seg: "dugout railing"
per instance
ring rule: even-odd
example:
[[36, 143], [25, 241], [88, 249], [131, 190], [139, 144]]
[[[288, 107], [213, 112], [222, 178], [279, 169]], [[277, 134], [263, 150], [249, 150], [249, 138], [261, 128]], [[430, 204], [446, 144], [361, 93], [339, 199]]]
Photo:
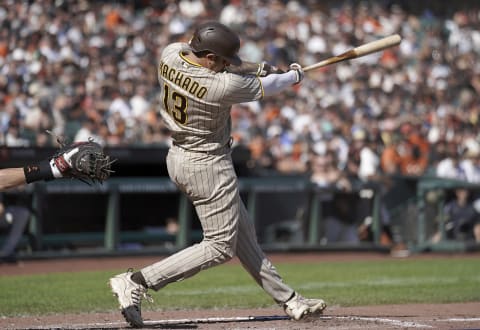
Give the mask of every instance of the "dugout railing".
[[[417, 252], [441, 250], [446, 251], [465, 251], [473, 248], [470, 243], [442, 240], [436, 243], [430, 242], [431, 228], [435, 226], [443, 233], [442, 208], [445, 202], [445, 194], [434, 200], [428, 200], [428, 193], [432, 191], [445, 191], [464, 186], [480, 192], [480, 187], [462, 182], [432, 178], [395, 178], [404, 188], [391, 192], [397, 202], [391, 202], [382, 185], [377, 184], [359, 185], [350, 193], [316, 187], [306, 177], [267, 177], [263, 178], [243, 178], [239, 180], [241, 195], [255, 224], [260, 242], [266, 251], [327, 250], [389, 250], [381, 241], [383, 221], [382, 209], [389, 209], [392, 214], [391, 225], [412, 251]], [[101, 185], [89, 185], [73, 180], [61, 180], [29, 185], [25, 191], [9, 193], [28, 195], [33, 213], [29, 228], [29, 235], [23, 239], [21, 257], [42, 257], [99, 255], [158, 254], [174, 252], [202, 239], [202, 234], [191, 204], [167, 177], [152, 178], [112, 178]], [[343, 194], [342, 209], [354, 215], [359, 211], [355, 206], [360, 198], [368, 203], [363, 215], [370, 218], [372, 235], [369, 241], [326, 240], [326, 226], [333, 205], [338, 199], [339, 194]], [[171, 233], [161, 228], [145, 226], [141, 223], [147, 216], [154, 223], [169, 211], [178, 223], [178, 232]], [[357, 227], [359, 218], [347, 221], [348, 226]], [[128, 204], [133, 200], [140, 200], [143, 204]]]

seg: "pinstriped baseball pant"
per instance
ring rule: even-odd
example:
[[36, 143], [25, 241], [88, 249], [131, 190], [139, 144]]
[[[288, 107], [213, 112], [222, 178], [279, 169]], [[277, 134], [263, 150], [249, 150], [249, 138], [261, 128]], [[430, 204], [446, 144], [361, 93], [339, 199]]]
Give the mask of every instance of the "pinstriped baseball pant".
[[274, 267], [262, 251], [257, 241], [254, 226], [242, 201], [239, 194], [237, 179], [228, 147], [215, 154], [188, 151], [172, 145], [167, 157], [167, 165], [170, 177], [182, 191], [188, 195], [194, 206], [202, 226], [204, 238], [201, 242], [180, 251], [158, 262], [144, 268], [141, 271], [149, 287], [158, 290], [170, 283], [183, 280], [194, 275], [200, 271], [226, 262], [236, 255], [243, 266], [263, 289], [278, 303], [282, 303], [288, 300], [293, 294], [294, 290], [284, 283]]

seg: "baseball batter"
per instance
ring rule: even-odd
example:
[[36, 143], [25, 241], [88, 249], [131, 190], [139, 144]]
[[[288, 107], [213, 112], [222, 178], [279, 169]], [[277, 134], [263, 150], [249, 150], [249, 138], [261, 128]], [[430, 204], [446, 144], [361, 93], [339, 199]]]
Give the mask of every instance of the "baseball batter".
[[226, 26], [216, 22], [207, 22], [198, 27], [189, 43], [172, 43], [163, 50], [158, 66], [158, 76], [161, 87], [162, 115], [172, 132], [173, 144], [167, 156], [167, 165], [170, 177], [176, 184], [192, 201], [201, 223], [204, 235], [203, 241], [134, 273], [130, 271], [111, 278], [110, 285], [119, 302], [122, 313], [128, 322], [135, 327], [144, 326], [141, 314], [141, 301], [148, 289], [158, 290], [172, 282], [180, 281], [194, 275], [200, 271], [226, 262], [236, 255], [244, 267], [254, 279], [275, 301], [283, 306], [287, 314], [297, 321], [307, 315], [322, 312], [326, 305], [322, 299], [305, 299], [285, 283], [262, 251], [257, 241], [253, 224], [239, 194], [238, 181], [235, 173], [230, 151], [231, 131], [230, 109], [233, 104], [257, 100], [284, 90], [301, 81], [303, 73], [299, 64], [292, 64], [288, 73], [267, 65], [242, 62], [237, 54], [241, 43], [238, 36]]

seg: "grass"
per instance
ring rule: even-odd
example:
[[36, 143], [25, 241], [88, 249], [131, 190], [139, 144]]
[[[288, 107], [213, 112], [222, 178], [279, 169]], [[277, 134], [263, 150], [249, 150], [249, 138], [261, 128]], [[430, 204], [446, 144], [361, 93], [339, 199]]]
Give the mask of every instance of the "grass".
[[[411, 259], [376, 261], [334, 262], [324, 262], [313, 264], [276, 263], [276, 267], [287, 283], [304, 295], [310, 297], [322, 297], [330, 305], [351, 306], [362, 305], [412, 303], [436, 303], [480, 301], [480, 262], [473, 259], [450, 259], [417, 260]], [[38, 315], [89, 312], [103, 312], [117, 310], [116, 300], [112, 296], [107, 285], [108, 278], [123, 270], [69, 273], [54, 273], [46, 275], [0, 276], [0, 316]], [[194, 277], [182, 282], [172, 284], [158, 292], [151, 292], [155, 300], [153, 304], [145, 303], [143, 309], [150, 310], [216, 308], [241, 308], [270, 307], [275, 305], [269, 297], [262, 291], [239, 265], [228, 264], [204, 271]]]

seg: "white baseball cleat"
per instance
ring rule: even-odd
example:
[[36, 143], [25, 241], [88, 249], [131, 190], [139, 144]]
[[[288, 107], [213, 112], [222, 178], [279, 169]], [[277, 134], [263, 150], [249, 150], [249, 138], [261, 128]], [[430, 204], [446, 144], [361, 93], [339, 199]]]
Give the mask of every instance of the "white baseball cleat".
[[136, 283], [131, 280], [132, 270], [126, 271], [128, 272], [117, 275], [109, 280], [109, 283], [112, 291], [117, 298], [120, 306], [121, 311], [125, 319], [131, 326], [139, 328], [144, 326], [141, 314], [141, 302], [143, 297], [151, 301], [153, 300], [147, 293], [147, 288], [141, 285]]
[[285, 313], [293, 319], [297, 321], [314, 314], [321, 314], [326, 307], [326, 303], [321, 299], [308, 299], [303, 297], [299, 294], [295, 292], [295, 295], [288, 301], [284, 305], [284, 309]]

